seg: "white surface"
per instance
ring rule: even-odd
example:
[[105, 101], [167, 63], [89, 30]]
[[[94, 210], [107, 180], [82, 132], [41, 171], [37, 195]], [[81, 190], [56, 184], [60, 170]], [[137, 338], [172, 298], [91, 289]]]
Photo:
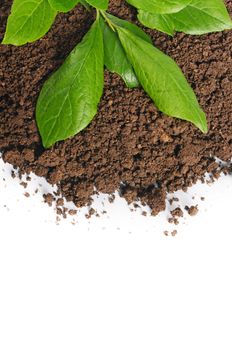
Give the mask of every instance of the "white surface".
[[[182, 207], [188, 204], [199, 204], [200, 212], [196, 217], [185, 216], [178, 227], [176, 237], [166, 237], [163, 233], [164, 229], [172, 230], [177, 228], [166, 224], [167, 213], [162, 213], [156, 218], [144, 217], [138, 212], [131, 212], [123, 200], [119, 199], [111, 206], [106, 199], [105, 204], [109, 213], [99, 218], [94, 217], [90, 220], [84, 219], [85, 209], [75, 218], [76, 226], [70, 223], [73, 219], [56, 224], [54, 209], [42, 203], [42, 194], [48, 191], [48, 185], [40, 179], [34, 177], [28, 189], [24, 189], [17, 180], [10, 177], [11, 167], [4, 165], [0, 162], [0, 215], [1, 219], [0, 244], [0, 349], [47, 350], [58, 349], [73, 350], [117, 350], [182, 350], [232, 349], [231, 329], [232, 325], [232, 290], [231, 277], [232, 255], [232, 227], [231, 223], [232, 185], [231, 176], [223, 177], [212, 186], [198, 185], [190, 189], [188, 194], [180, 194]], [[25, 191], [32, 193], [37, 186], [40, 193], [29, 198], [22, 196]], [[102, 206], [102, 197], [96, 200], [96, 207]], [[200, 200], [201, 195], [205, 197], [205, 201]]]

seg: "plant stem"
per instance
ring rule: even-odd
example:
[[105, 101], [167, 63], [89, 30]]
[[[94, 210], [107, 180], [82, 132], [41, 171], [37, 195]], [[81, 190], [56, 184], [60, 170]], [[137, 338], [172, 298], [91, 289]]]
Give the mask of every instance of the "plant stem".
[[107, 16], [107, 15], [106, 11], [100, 10], [100, 13], [109, 26], [112, 30], [113, 31], [115, 32], [116, 31], [115, 28], [114, 24], [113, 24]]
[[85, 0], [81, 0], [80, 3], [84, 6], [86, 10], [90, 12], [90, 7], [86, 1]]

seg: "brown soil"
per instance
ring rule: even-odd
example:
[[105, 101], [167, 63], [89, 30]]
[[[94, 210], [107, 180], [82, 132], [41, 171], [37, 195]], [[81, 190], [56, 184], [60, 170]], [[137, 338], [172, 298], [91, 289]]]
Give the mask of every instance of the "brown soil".
[[[178, 34], [173, 38], [157, 32], [146, 30], [151, 34], [154, 44], [177, 61], [195, 90], [201, 105], [207, 114], [210, 130], [207, 135], [203, 135], [189, 123], [167, 117], [158, 112], [151, 101], [141, 89], [128, 90], [118, 76], [106, 72], [104, 97], [101, 102], [98, 115], [87, 129], [72, 139], [59, 143], [49, 150], [43, 150], [36, 126], [34, 115], [36, 100], [43, 83], [52, 72], [57, 69], [71, 50], [81, 39], [93, 20], [93, 15], [87, 12], [80, 6], [68, 14], [60, 14], [57, 18], [56, 23], [46, 37], [35, 43], [22, 47], [0, 46], [0, 149], [4, 160], [20, 168], [23, 173], [32, 171], [38, 175], [46, 177], [49, 182], [58, 184], [62, 194], [66, 199], [74, 201], [77, 206], [86, 205], [95, 190], [112, 194], [118, 188], [122, 196], [130, 202], [139, 199], [151, 206], [154, 215], [165, 208], [165, 200], [167, 192], [186, 188], [198, 180], [208, 171], [217, 177], [221, 170], [215, 162], [214, 157], [218, 157], [225, 161], [230, 161], [232, 156], [232, 124], [231, 111], [232, 89], [232, 32], [228, 32], [206, 35], [201, 37]], [[111, 12], [121, 17], [135, 21], [136, 17], [135, 12], [121, 0], [113, 0], [110, 7]], [[0, 25], [0, 39], [2, 39], [12, 0], [1, 0]], [[232, 12], [232, 2], [227, 0], [228, 9]]]

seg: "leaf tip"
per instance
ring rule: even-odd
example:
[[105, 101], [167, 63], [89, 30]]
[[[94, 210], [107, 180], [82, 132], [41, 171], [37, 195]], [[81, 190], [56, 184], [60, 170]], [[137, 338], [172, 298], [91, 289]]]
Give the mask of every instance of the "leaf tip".
[[0, 44], [5, 45], [21, 46], [25, 45], [26, 43], [18, 41], [11, 40], [11, 38], [9, 38], [9, 37], [5, 35], [1, 43]]
[[201, 119], [196, 125], [200, 130], [202, 133], [207, 134], [208, 132], [208, 126], [207, 119], [205, 113], [202, 113], [202, 117]]
[[201, 131], [205, 134], [209, 133], [208, 132], [208, 125], [207, 124], [203, 126], [202, 125]]
[[4, 36], [1, 42], [1, 45], [5, 45], [9, 44], [7, 41], [6, 36]]
[[43, 130], [39, 130], [40, 138], [41, 136], [42, 146], [46, 149], [48, 149], [52, 147], [57, 141], [53, 140], [55, 139], [51, 140], [53, 139], [47, 137], [47, 135], [46, 135], [41, 131]]
[[42, 145], [44, 148], [45, 149], [49, 149], [53, 144], [48, 143], [44, 141], [43, 140], [42, 138]]

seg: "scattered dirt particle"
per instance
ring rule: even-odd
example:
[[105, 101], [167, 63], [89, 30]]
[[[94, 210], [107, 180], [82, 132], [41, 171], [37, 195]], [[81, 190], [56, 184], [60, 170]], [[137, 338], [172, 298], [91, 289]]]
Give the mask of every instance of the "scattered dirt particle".
[[26, 189], [28, 185], [26, 182], [21, 182], [20, 185], [22, 186]]
[[62, 209], [58, 207], [56, 210], [57, 215], [61, 216], [63, 214], [63, 210]]
[[113, 203], [115, 199], [115, 195], [113, 194], [111, 194], [108, 198], [109, 203]]
[[55, 197], [50, 193], [45, 194], [43, 196], [45, 204], [46, 202], [49, 206], [53, 206], [52, 205], [55, 200]]
[[170, 199], [169, 200], [170, 205], [171, 205], [175, 202], [179, 202], [179, 198], [175, 197], [174, 197]]
[[133, 205], [135, 209], [140, 208], [140, 205], [136, 203], [133, 204]]
[[74, 216], [77, 214], [77, 210], [70, 209], [68, 212], [69, 215]]
[[183, 217], [184, 214], [183, 213], [182, 209], [178, 207], [176, 208], [170, 212], [171, 216], [172, 217], [168, 218], [168, 222], [172, 224], [178, 225], [179, 224], [179, 220], [178, 219], [182, 217]]
[[177, 218], [171, 217], [172, 218], [168, 218], [168, 222], [171, 224], [179, 225], [177, 224], [179, 224], [179, 220]]
[[178, 231], [177, 230], [173, 230], [171, 233], [171, 234], [173, 237], [177, 235]]
[[88, 214], [85, 215], [87, 219], [90, 219], [93, 215], [97, 214], [96, 213], [95, 209], [91, 208], [90, 207]]
[[178, 208], [175, 209], [171, 211], [171, 215], [174, 217], [183, 217], [183, 213], [182, 209], [178, 207]]
[[192, 206], [190, 207], [186, 206], [185, 208], [190, 216], [195, 216], [198, 212], [199, 210], [197, 204], [196, 206]]
[[56, 202], [56, 205], [59, 206], [64, 206], [64, 199], [62, 198], [58, 198]]

